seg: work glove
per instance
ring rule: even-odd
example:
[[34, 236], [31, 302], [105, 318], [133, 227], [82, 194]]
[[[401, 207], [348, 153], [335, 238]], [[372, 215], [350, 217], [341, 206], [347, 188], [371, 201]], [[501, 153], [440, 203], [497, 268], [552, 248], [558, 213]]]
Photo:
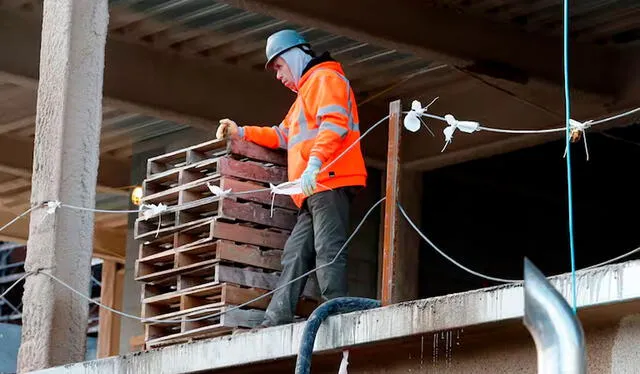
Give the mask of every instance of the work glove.
[[300, 180], [302, 192], [303, 192], [305, 196], [309, 196], [313, 194], [317, 187], [317, 176], [320, 170], [322, 164], [320, 160], [314, 156], [310, 156], [309, 160], [306, 168], [302, 174]]
[[216, 135], [216, 139], [221, 139], [227, 137], [243, 136], [242, 128], [238, 126], [235, 122], [229, 119], [223, 119], [219, 120], [220, 124], [217, 129]]

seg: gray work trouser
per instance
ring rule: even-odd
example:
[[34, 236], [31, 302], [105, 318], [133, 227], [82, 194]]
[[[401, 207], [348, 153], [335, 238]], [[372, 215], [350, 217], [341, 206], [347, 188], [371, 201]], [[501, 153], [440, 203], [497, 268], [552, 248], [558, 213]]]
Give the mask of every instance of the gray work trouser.
[[[281, 261], [283, 269], [277, 286], [285, 284], [316, 267], [326, 264], [332, 261], [346, 241], [349, 229], [348, 224], [349, 208], [354, 188], [347, 187], [320, 192], [308, 197], [298, 214], [297, 222], [285, 245]], [[280, 325], [292, 322], [298, 301], [304, 288], [307, 276], [288, 285], [274, 293], [266, 312], [264, 326]], [[345, 248], [331, 265], [317, 271], [318, 282], [323, 300], [327, 300], [339, 297], [347, 296], [347, 249]]]

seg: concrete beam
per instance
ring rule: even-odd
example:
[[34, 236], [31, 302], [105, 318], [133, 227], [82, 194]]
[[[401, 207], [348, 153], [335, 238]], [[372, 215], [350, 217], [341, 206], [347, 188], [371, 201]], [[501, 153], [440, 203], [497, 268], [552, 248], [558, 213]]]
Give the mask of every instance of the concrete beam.
[[[293, 98], [292, 93], [285, 89], [267, 72], [243, 71], [232, 66], [201, 59], [182, 57], [178, 55], [153, 50], [143, 46], [125, 43], [110, 37], [106, 45], [104, 89], [105, 105], [200, 127], [213, 132], [220, 118], [231, 117], [242, 123], [278, 123], [286, 113]], [[0, 10], [0, 49], [11, 53], [0, 53], [0, 71], [22, 78], [22, 84], [31, 84], [38, 79], [41, 21], [37, 14], [29, 14]]]
[[[379, 3], [373, 8], [368, 0], [342, 1], [338, 0], [316, 1], [246, 0], [222, 0], [231, 5], [293, 22], [302, 25], [316, 27], [362, 41], [412, 53], [430, 59], [461, 66], [475, 65], [479, 73], [489, 74], [504, 74], [509, 72], [513, 79], [537, 77], [558, 83], [562, 82], [560, 63], [562, 59], [561, 38], [526, 33], [511, 25], [492, 22], [446, 9], [437, 8], [429, 2], [411, 1], [407, 0]], [[622, 52], [612, 49], [574, 43], [571, 47], [571, 74], [573, 87], [589, 91], [610, 94], [617, 92], [622, 82], [616, 79], [616, 72]]]
[[[508, 285], [393, 305], [373, 310], [330, 317], [320, 328], [317, 335], [314, 353], [328, 353], [359, 345], [374, 344], [400, 338], [457, 329], [497, 322], [518, 321], [523, 317], [524, 301], [522, 285]], [[108, 372], [113, 374], [136, 373], [192, 373], [260, 363], [267, 361], [291, 358], [297, 354], [304, 323], [298, 323], [203, 341], [167, 347], [163, 349], [44, 370], [36, 373], [45, 374], [95, 374]], [[631, 261], [626, 263], [585, 271], [578, 271], [578, 304], [581, 309], [596, 307], [606, 308], [605, 304], [633, 301], [640, 298], [640, 261]], [[571, 293], [571, 277], [567, 274], [550, 278], [552, 283], [568, 300]]]
[[[0, 167], [0, 171], [21, 178], [30, 178], [32, 173], [33, 157], [33, 150], [34, 146], [33, 142], [27, 140], [14, 138], [4, 135], [0, 135]], [[99, 189], [105, 191], [129, 185], [128, 171], [130, 166], [127, 162], [110, 158], [104, 157], [100, 160], [98, 180]]]

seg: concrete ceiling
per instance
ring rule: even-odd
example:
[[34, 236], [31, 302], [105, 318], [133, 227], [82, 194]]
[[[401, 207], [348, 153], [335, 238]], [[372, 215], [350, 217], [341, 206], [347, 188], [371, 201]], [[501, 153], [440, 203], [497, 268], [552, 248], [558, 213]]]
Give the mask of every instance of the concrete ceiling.
[[[106, 55], [103, 126], [99, 180], [100, 197], [125, 196], [134, 144], [192, 127], [212, 133], [219, 118], [231, 117], [242, 123], [270, 124], [279, 122], [294, 97], [262, 69], [264, 38], [273, 31], [290, 26], [303, 32], [319, 50], [330, 50], [345, 66], [357, 94], [364, 129], [386, 113], [389, 100], [402, 99], [406, 108], [414, 98], [427, 102], [437, 95], [441, 99], [431, 108], [438, 114], [453, 113], [460, 119], [472, 119], [497, 128], [545, 128], [562, 126], [563, 112], [560, 33], [561, 9], [559, 2], [502, 0], [477, 1], [457, 0], [405, 0], [371, 5], [368, 1], [198, 0], [112, 0]], [[573, 117], [582, 121], [640, 105], [639, 5], [632, 1], [586, 0], [572, 8], [572, 25], [571, 69]], [[0, 120], [0, 211], [7, 219], [28, 206], [37, 85], [42, 2], [35, 0], [2, 0], [0, 8]], [[405, 137], [403, 144], [404, 167], [427, 170], [541, 143], [554, 136], [510, 136], [486, 133], [459, 135], [443, 154], [442, 124], [432, 123], [436, 138], [424, 133]], [[96, 248], [102, 246], [106, 254], [123, 254], [126, 217], [96, 217]], [[386, 131], [382, 127], [364, 142], [364, 152], [373, 165], [384, 166]], [[4, 239], [26, 240], [26, 220], [23, 226]], [[628, 125], [633, 119], [626, 119], [613, 125]], [[126, 205], [126, 196], [118, 200]]]

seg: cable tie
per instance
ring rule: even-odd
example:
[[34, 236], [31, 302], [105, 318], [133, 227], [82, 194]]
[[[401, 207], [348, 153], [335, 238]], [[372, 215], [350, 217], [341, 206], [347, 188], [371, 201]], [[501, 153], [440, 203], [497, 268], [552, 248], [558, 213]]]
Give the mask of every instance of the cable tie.
[[411, 109], [406, 115], [403, 122], [405, 128], [412, 132], [417, 132], [420, 128], [420, 124], [424, 125], [427, 130], [434, 136], [435, 136], [431, 130], [427, 125], [421, 118], [427, 111], [430, 106], [439, 98], [435, 97], [426, 107], [423, 107], [420, 101], [416, 100], [412, 101]]
[[207, 186], [212, 193], [216, 196], [220, 198], [220, 199], [228, 197], [232, 192], [232, 190], [230, 189], [224, 190], [220, 187], [215, 185], [212, 185], [211, 182], [207, 182]]
[[470, 121], [460, 121], [456, 119], [453, 115], [448, 114], [444, 117], [448, 125], [443, 131], [445, 139], [445, 144], [441, 152], [443, 152], [446, 148], [452, 141], [453, 135], [456, 129], [466, 133], [471, 133], [479, 131], [480, 125], [478, 122]]
[[275, 185], [270, 182], [270, 187], [272, 196], [270, 210], [270, 216], [273, 217], [275, 199], [276, 195], [289, 195], [289, 196], [302, 193], [301, 183], [300, 179]]
[[303, 193], [300, 179], [297, 180], [286, 182], [276, 185], [270, 183], [271, 194], [277, 195], [289, 195], [289, 196]]
[[55, 213], [57, 209], [61, 208], [62, 204], [61, 202], [56, 200], [57, 201], [47, 201], [44, 205], [44, 206], [46, 209], [46, 214], [49, 215], [53, 214]]
[[[589, 153], [587, 140], [586, 135], [586, 129], [592, 126], [593, 120], [589, 120], [584, 122], [580, 122], [576, 120], [570, 119], [569, 122], [570, 132], [571, 130], [570, 138], [571, 136], [570, 142], [574, 143], [580, 140], [582, 136], [585, 148], [586, 160], [589, 161]], [[563, 157], [566, 158], [568, 149], [568, 147], [565, 147], [565, 151]]]
[[154, 216], [158, 215], [167, 210], [168, 208], [165, 204], [161, 203], [157, 205], [155, 204], [145, 204], [141, 206], [142, 216], [145, 221], [153, 217]]

